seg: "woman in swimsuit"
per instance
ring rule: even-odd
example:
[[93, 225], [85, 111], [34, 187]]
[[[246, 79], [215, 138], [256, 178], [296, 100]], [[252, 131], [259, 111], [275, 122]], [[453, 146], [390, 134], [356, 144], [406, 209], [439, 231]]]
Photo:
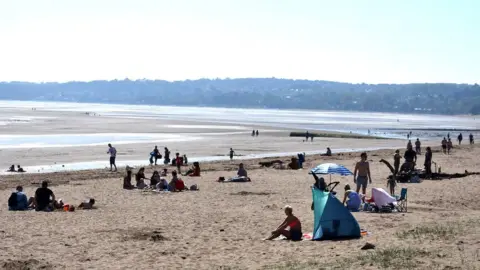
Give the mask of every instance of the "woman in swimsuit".
[[[272, 240], [280, 236], [281, 235], [285, 236], [288, 240], [296, 241], [300, 241], [301, 240], [303, 235], [300, 221], [297, 217], [293, 215], [293, 211], [292, 207], [287, 205], [285, 208], [285, 213], [287, 217], [284, 221], [276, 230], [272, 232], [270, 237], [265, 240]], [[289, 230], [285, 229], [289, 226]]]

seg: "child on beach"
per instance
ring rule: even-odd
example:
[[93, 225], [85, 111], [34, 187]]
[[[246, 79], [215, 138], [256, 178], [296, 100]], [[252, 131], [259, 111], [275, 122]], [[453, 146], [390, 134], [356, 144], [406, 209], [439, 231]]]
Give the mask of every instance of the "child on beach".
[[234, 153], [235, 153], [233, 149], [231, 148], [230, 147], [229, 157], [230, 155], [230, 160], [233, 160]]
[[400, 152], [401, 151], [397, 150], [395, 151], [394, 160], [394, 173], [395, 175], [398, 174], [399, 170], [401, 157]]

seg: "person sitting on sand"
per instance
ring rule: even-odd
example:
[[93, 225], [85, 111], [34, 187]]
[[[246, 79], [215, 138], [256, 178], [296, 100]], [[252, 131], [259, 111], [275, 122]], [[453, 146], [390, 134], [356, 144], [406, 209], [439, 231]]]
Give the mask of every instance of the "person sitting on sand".
[[123, 188], [126, 189], [130, 190], [136, 188], [132, 185], [131, 180], [132, 182], [132, 168], [127, 166], [126, 172], [127, 172], [126, 176], [124, 178], [123, 184]]
[[172, 173], [172, 179], [168, 186], [169, 190], [172, 191], [181, 191], [185, 190], [185, 185], [182, 179], [178, 178], [177, 173], [178, 172], [174, 171]]
[[160, 181], [156, 184], [155, 189], [156, 187], [156, 190], [162, 191], [164, 190], [168, 190], [168, 185], [169, 187], [167, 180], [164, 178], [160, 178]]
[[186, 172], [185, 175], [186, 176], [195, 177], [199, 177], [201, 171], [199, 166], [199, 162], [194, 162], [193, 165], [193, 167]]
[[40, 188], [37, 189], [35, 193], [35, 201], [36, 211], [53, 211], [55, 208], [56, 201], [55, 200], [55, 196], [53, 192], [53, 191], [48, 188], [48, 183], [47, 181], [43, 181]]
[[16, 191], [12, 193], [8, 201], [8, 207], [9, 211], [24, 211], [29, 209], [29, 208], [34, 206], [34, 199], [35, 198], [31, 197], [28, 199], [26, 194], [23, 191], [23, 187], [21, 186], [17, 186]]
[[321, 156], [332, 156], [332, 152], [330, 148], [328, 146], [325, 154], [321, 154]]
[[299, 163], [297, 158], [296, 157], [292, 157], [291, 160], [292, 161], [288, 164], [288, 168], [294, 170], [298, 170], [299, 168]]
[[95, 199], [91, 198], [89, 200], [81, 203], [78, 207], [78, 209], [85, 209], [85, 210], [89, 209], [93, 209], [93, 207], [95, 203]]
[[407, 172], [412, 171], [416, 168], [415, 167], [417, 160], [417, 153], [413, 150], [411, 146], [405, 151], [404, 156], [405, 161], [400, 170], [402, 172]]
[[144, 181], [146, 178], [144, 171], [145, 171], [144, 167], [143, 167], [139, 169], [139, 170], [135, 176], [136, 184], [137, 189], [144, 189], [146, 186], [145, 181]]
[[344, 198], [342, 203], [346, 205], [347, 209], [348, 209], [352, 212], [357, 212], [359, 209], [361, 205], [361, 198], [359, 194], [351, 189], [350, 185], [347, 184], [344, 189], [345, 191]]
[[27, 172], [19, 165], [17, 165], [17, 172]]
[[15, 165], [11, 165], [7, 171], [10, 172], [16, 172], [15, 167]]
[[150, 179], [150, 187], [156, 187], [157, 183], [161, 182], [160, 181], [160, 174], [155, 170], [152, 175]]
[[248, 180], [249, 181], [251, 181], [249, 177], [248, 176], [247, 170], [244, 168], [244, 164], [242, 163], [240, 163], [239, 166], [239, 168], [237, 172], [237, 177], [242, 178], [244, 178]]
[[[288, 240], [297, 241], [301, 241], [303, 236], [301, 222], [297, 217], [293, 215], [293, 210], [291, 206], [287, 205], [284, 209], [287, 216], [283, 223], [274, 231], [272, 231], [271, 236], [265, 240], [272, 240], [282, 235]], [[289, 230], [286, 230], [288, 226]]]

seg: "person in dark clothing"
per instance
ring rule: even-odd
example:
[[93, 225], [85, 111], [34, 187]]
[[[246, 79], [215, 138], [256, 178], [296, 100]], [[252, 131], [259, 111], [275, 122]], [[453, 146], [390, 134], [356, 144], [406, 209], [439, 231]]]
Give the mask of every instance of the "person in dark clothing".
[[401, 171], [403, 171], [407, 172], [413, 170], [414, 170], [417, 159], [417, 155], [415, 151], [413, 150], [411, 146], [409, 146], [409, 147], [404, 154], [405, 163], [402, 166]]
[[170, 152], [168, 148], [166, 146], [164, 149], [164, 164], [168, 164], [170, 161]]
[[154, 164], [157, 165], [157, 161], [159, 158], [160, 160], [162, 156], [161, 155], [157, 146], [156, 145], [153, 151], [152, 150], [154, 160]]
[[394, 160], [394, 174], [397, 175], [399, 171], [401, 157], [400, 152], [401, 151], [397, 150], [395, 151]]
[[16, 172], [15, 165], [11, 165], [8, 170], [8, 172]]
[[306, 135], [304, 136], [306, 136], [306, 140], [304, 141], [308, 141], [310, 135], [308, 131], [306, 131]]
[[475, 143], [474, 142], [473, 134], [470, 134], [469, 137], [470, 143], [471, 145]]
[[462, 133], [460, 133], [457, 138], [458, 140], [460, 146], [463, 139], [463, 137]]
[[41, 187], [37, 189], [35, 193], [35, 197], [36, 211], [53, 211], [54, 207], [53, 203], [55, 202], [55, 196], [53, 192], [53, 191], [48, 188], [48, 183], [47, 181], [43, 181]]
[[259, 136], [259, 132], [260, 131], [256, 130], [256, 134], [254, 134], [258, 137]]
[[430, 178], [432, 174], [431, 168], [432, 164], [432, 156], [433, 158], [432, 152], [430, 147], [427, 147], [426, 150], [425, 156], [425, 160], [424, 164], [427, 177], [428, 178]]
[[176, 152], [175, 164], [177, 168], [177, 171], [180, 175], [181, 173], [181, 167], [183, 163], [183, 159], [178, 152], [177, 154]]

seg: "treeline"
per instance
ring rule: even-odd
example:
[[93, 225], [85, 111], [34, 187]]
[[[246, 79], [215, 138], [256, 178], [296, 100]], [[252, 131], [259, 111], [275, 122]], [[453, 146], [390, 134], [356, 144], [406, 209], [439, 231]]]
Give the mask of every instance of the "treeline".
[[211, 80], [207, 79], [170, 82], [159, 80], [122, 80], [60, 83], [43, 83], [9, 82], [0, 83], [0, 99], [9, 100], [57, 101], [136, 104], [223, 107], [337, 110], [344, 110], [411, 113], [416, 112], [444, 114], [480, 114], [480, 86], [464, 84], [380, 84], [376, 85], [366, 84], [355, 84], [325, 81], [293, 80], [285, 79], [265, 78], [263, 79], [219, 79]]

